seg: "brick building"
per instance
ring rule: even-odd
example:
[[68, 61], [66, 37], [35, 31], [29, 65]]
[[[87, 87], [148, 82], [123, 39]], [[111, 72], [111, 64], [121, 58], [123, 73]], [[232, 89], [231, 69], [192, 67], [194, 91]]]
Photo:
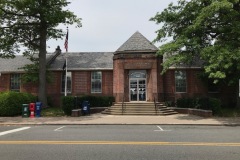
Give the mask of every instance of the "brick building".
[[[190, 66], [184, 66], [172, 67], [163, 75], [161, 75], [162, 67], [161, 65], [165, 58], [156, 56], [157, 48], [139, 32], [136, 32], [121, 46], [114, 52], [88, 52], [68, 53], [67, 56], [68, 57], [67, 90], [68, 95], [101, 95], [114, 96], [117, 102], [125, 101], [126, 102], [151, 102], [155, 100], [160, 101], [176, 101], [177, 98], [184, 97], [196, 97], [209, 96], [221, 98], [227, 103], [236, 101], [234, 90], [228, 87], [222, 88], [214, 88], [200, 80], [198, 75], [203, 71], [201, 63], [197, 63]], [[20, 79], [24, 72], [21, 68], [26, 64], [30, 64], [30, 61], [21, 55], [17, 55], [15, 59], [0, 59], [0, 91], [6, 91], [10, 90], [22, 92], [29, 92], [37, 95], [38, 90], [37, 85], [27, 83], [23, 84]], [[61, 50], [57, 49], [55, 53], [47, 54], [47, 62], [50, 67], [52, 82], [47, 84], [47, 95], [53, 100], [56, 105], [60, 105], [60, 97], [64, 94], [65, 75], [63, 70], [63, 66], [65, 61], [66, 53], [61, 53]]]

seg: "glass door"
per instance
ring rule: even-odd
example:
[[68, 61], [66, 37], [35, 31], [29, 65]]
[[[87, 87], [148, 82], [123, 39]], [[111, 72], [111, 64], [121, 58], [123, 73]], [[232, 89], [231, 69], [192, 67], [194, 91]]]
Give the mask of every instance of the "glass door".
[[140, 80], [139, 78], [138, 83], [138, 92], [139, 90], [138, 95], [138, 101], [146, 101], [146, 80], [144, 79]]
[[146, 101], [146, 81], [147, 77], [146, 74], [146, 70], [130, 70], [129, 73], [129, 89], [130, 101]]
[[130, 79], [130, 101], [146, 101], [146, 79]]
[[130, 101], [138, 101], [138, 81], [136, 80], [130, 80]]

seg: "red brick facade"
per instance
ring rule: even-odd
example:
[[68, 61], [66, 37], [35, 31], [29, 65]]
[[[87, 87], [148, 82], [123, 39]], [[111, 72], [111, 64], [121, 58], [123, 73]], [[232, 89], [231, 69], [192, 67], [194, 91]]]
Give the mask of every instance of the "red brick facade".
[[4, 91], [8, 91], [10, 88], [10, 74], [1, 74], [0, 79], [0, 92]]
[[[113, 73], [110, 69], [110, 71], [106, 70], [107, 71], [102, 71], [102, 93], [91, 93], [91, 72], [93, 71], [72, 71], [72, 90], [71, 94], [67, 94], [70, 95], [76, 96], [83, 95], [87, 95], [106, 96], [112, 96], [113, 94]], [[63, 96], [64, 93], [61, 92], [61, 81], [62, 72], [55, 72], [55, 74], [54, 78], [55, 78], [54, 82], [50, 84], [48, 84], [48, 89], [48, 94], [52, 99], [52, 101], [57, 102], [58, 105], [60, 105], [60, 97]], [[51, 91], [49, 91], [49, 90], [53, 90]]]
[[[147, 94], [146, 101], [154, 101], [154, 97], [158, 101], [170, 101], [175, 102], [178, 98], [187, 97], [202, 97], [207, 96], [219, 98], [223, 100], [223, 104], [228, 105], [235, 105], [236, 99], [236, 95], [234, 87], [225, 87], [215, 93], [208, 93], [208, 87], [202, 82], [198, 76], [203, 70], [199, 68], [187, 69], [181, 69], [187, 72], [186, 73], [187, 89], [185, 93], [179, 93], [175, 92], [175, 69], [170, 69], [163, 75], [161, 75], [162, 68], [161, 64], [163, 59], [155, 56], [155, 53], [145, 53], [137, 54], [115, 54], [113, 58], [113, 70], [102, 70], [102, 93], [95, 93], [92, 95], [97, 95], [114, 96], [117, 102], [122, 102], [124, 95], [124, 101], [127, 102], [131, 101], [129, 97], [130, 93], [129, 92], [129, 72], [132, 70], [146, 70], [147, 76], [146, 80], [146, 84]], [[72, 91], [70, 95], [91, 95], [91, 70], [80, 70], [76, 71], [72, 71]], [[60, 106], [60, 99], [63, 94], [61, 91], [62, 81], [62, 71], [52, 71], [52, 82], [47, 85], [47, 94], [54, 106]], [[0, 77], [0, 91], [6, 91], [10, 90], [10, 73], [2, 73]], [[20, 88], [20, 92], [28, 92], [37, 95], [38, 91], [38, 86], [27, 82], [27, 84], [21, 84]]]
[[[72, 93], [67, 95], [77, 95], [75, 96], [84, 95], [90, 95], [91, 93], [91, 71], [72, 71]], [[60, 98], [65, 94], [61, 92], [62, 72], [58, 71], [53, 71], [52, 73], [52, 77], [51, 81], [47, 85], [47, 94], [50, 100], [53, 105], [60, 106]], [[109, 70], [105, 71], [102, 71], [102, 93], [95, 93], [92, 95], [99, 95], [112, 96], [113, 94], [113, 71]], [[1, 74], [0, 79], [0, 92], [10, 90], [10, 74]], [[38, 91], [38, 89], [37, 85], [29, 83], [25, 83], [25, 84], [21, 83], [20, 90], [20, 92], [26, 92], [31, 93], [35, 95], [37, 95]]]
[[186, 93], [177, 93], [175, 90], [175, 69], [169, 69], [164, 75], [164, 85], [163, 83], [164, 91], [164, 99], [167, 101], [176, 101], [176, 99], [186, 97], [194, 97], [203, 96], [207, 94], [208, 92], [207, 86], [199, 79], [198, 74], [202, 72], [202, 69], [181, 69], [185, 71], [186, 71], [187, 89]]
[[[146, 101], [152, 101], [155, 99], [153, 98], [158, 99], [158, 95], [163, 93], [162, 81], [162, 77], [160, 74], [161, 70], [160, 72], [161, 67], [160, 65], [162, 61], [161, 58], [156, 57], [156, 53], [143, 53], [139, 54], [133, 53], [134, 54], [129, 53], [125, 54], [116, 54], [114, 57], [113, 64], [114, 68], [113, 71], [114, 75], [113, 82], [114, 87], [113, 88], [113, 93], [117, 102], [121, 102], [123, 99], [123, 94], [124, 96], [124, 101], [130, 101], [129, 98], [129, 71], [132, 70], [146, 70], [147, 74], [147, 88], [147, 96]], [[162, 100], [164, 99], [160, 99], [158, 100]]]
[[199, 77], [199, 74], [204, 70], [199, 68], [192, 69], [188, 68], [189, 69], [181, 69], [186, 71], [187, 78], [186, 76], [187, 84], [187, 89], [186, 93], [179, 93], [175, 92], [175, 78], [174, 74], [176, 69], [170, 69], [164, 74], [163, 79], [164, 99], [164, 101], [170, 101], [175, 102], [178, 98], [195, 97], [210, 97], [217, 98], [221, 99], [223, 105], [232, 107], [236, 105], [237, 94], [236, 87], [234, 86], [224, 86], [220, 87], [218, 92], [209, 92], [207, 84], [202, 81]]
[[[68, 95], [78, 96], [83, 95], [110, 96], [114, 96], [116, 102], [142, 101], [153, 102], [154, 100], [159, 101], [169, 101], [176, 102], [177, 98], [188, 97], [212, 97], [221, 98], [224, 105], [235, 105], [237, 98], [237, 91], [236, 87], [228, 87], [226, 86], [219, 88], [219, 91], [210, 93], [208, 90], [208, 86], [199, 78], [199, 74], [203, 71], [201, 68], [178, 68], [177, 70], [185, 71], [186, 84], [184, 92], [176, 92], [175, 71], [177, 69], [171, 68], [163, 75], [161, 74], [163, 58], [155, 55], [159, 48], [156, 47], [142, 35], [138, 32], [137, 32], [132, 36], [115, 52], [83, 52], [67, 54], [62, 54], [60, 48], [57, 48], [55, 54], [48, 54], [48, 63], [52, 72], [52, 82], [47, 84], [47, 96], [49, 97], [49, 101], [55, 106], [60, 106], [61, 98], [64, 94], [62, 91], [62, 69], [65, 63], [66, 56], [68, 59], [68, 72], [71, 72], [71, 91]], [[0, 63], [1, 67], [0, 68], [0, 92], [10, 90], [11, 77], [11, 73], [25, 72], [18, 69], [22, 67], [22, 65], [30, 63], [26, 58], [17, 55], [17, 59], [10, 61], [5, 60]], [[92, 78], [91, 76], [93, 71], [101, 71], [101, 93], [91, 93]], [[38, 86], [30, 83], [25, 84], [21, 83], [20, 88], [20, 92], [28, 92], [37, 95], [38, 93]], [[130, 77], [130, 74], [134, 73], [140, 72], [144, 75], [143, 79]], [[136, 80], [137, 82], [137, 88], [132, 87], [132, 83]], [[138, 99], [132, 99], [135, 95]], [[16, 64], [12, 68], [11, 64]], [[140, 88], [141, 84], [145, 88]], [[144, 86], [140, 81], [144, 82]]]

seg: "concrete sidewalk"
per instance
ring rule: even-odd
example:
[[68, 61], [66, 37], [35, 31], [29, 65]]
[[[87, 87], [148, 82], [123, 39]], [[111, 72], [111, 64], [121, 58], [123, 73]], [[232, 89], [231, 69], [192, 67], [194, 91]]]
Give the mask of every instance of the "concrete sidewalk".
[[135, 125], [151, 124], [156, 125], [223, 125], [236, 126], [240, 126], [240, 117], [234, 118], [218, 118], [214, 117], [210, 118], [205, 118], [192, 115], [180, 114], [168, 116], [141, 116], [111, 115], [97, 114], [93, 114], [89, 116], [73, 117], [47, 117], [33, 118], [11, 117], [0, 117], [0, 125], [101, 125], [120, 125], [124, 124]]

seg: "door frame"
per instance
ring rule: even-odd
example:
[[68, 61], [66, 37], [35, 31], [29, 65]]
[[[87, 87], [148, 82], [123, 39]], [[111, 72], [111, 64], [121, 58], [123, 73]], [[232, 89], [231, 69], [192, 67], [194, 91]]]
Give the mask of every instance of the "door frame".
[[[147, 78], [146, 74], [147, 74], [146, 70], [130, 70], [129, 73], [129, 101], [131, 102], [146, 102], [147, 100]], [[139, 99], [139, 81], [142, 81], [140, 80], [145, 80], [145, 100], [141, 101]], [[131, 97], [131, 81], [133, 80], [137, 81], [137, 100], [135, 101], [132, 100]], [[134, 74], [135, 73], [140, 73], [146, 75], [143, 77], [136, 78], [134, 77], [135, 78], [131, 78], [130, 74]]]

